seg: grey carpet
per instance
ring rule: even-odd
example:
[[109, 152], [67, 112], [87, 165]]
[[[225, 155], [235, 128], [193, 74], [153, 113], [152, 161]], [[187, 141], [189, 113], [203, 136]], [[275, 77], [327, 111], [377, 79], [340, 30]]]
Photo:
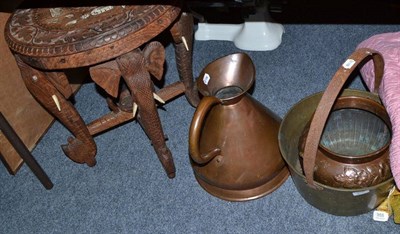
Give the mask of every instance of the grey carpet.
[[[34, 150], [33, 155], [46, 171], [55, 185], [52, 190], [46, 191], [25, 164], [15, 177], [9, 175], [5, 169], [0, 169], [0, 233], [398, 233], [400, 229], [392, 220], [384, 223], [372, 221], [372, 212], [354, 217], [339, 217], [324, 213], [311, 206], [300, 196], [290, 178], [278, 189], [271, 194], [257, 200], [246, 202], [227, 202], [211, 196], [200, 187], [194, 178], [188, 155], [188, 128], [195, 109], [188, 104], [183, 96], [159, 109], [165, 133], [169, 136], [168, 145], [173, 153], [178, 175], [172, 180], [167, 178], [145, 134], [136, 122], [126, 124], [96, 137], [98, 149], [96, 166], [92, 168], [74, 163], [65, 157], [60, 147], [70, 134], [60, 123], [56, 121]], [[399, 25], [285, 25], [286, 32], [278, 49], [268, 52], [248, 52], [256, 67], [256, 84], [252, 96], [282, 117], [296, 102], [309, 95], [323, 90], [336, 70], [361, 41], [375, 34], [400, 30]], [[205, 41], [196, 41], [194, 48], [194, 74], [198, 75], [203, 67], [216, 58], [239, 51], [231, 42]], [[84, 85], [76, 96], [76, 106], [86, 122], [108, 111], [105, 101], [90, 82]], [[167, 60], [166, 83], [174, 82], [177, 78], [172, 45], [167, 46]], [[352, 85], [362, 87], [359, 77]]]

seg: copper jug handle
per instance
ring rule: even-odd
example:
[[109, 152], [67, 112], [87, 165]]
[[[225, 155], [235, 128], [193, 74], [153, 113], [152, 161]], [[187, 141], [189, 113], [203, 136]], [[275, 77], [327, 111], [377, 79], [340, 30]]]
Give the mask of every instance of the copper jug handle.
[[361, 48], [352, 53], [337, 71], [331, 80], [322, 96], [320, 101], [312, 118], [308, 135], [305, 143], [303, 159], [306, 181], [309, 186], [313, 188], [317, 188], [314, 181], [314, 169], [318, 147], [326, 121], [332, 108], [344, 85], [352, 73], [360, 64], [362, 65], [369, 61], [372, 57], [374, 64], [375, 79], [374, 92], [377, 94], [383, 76], [384, 68], [384, 61], [382, 56], [379, 52], [366, 48]]
[[211, 109], [214, 106], [221, 103], [221, 100], [215, 97], [211, 96], [204, 96], [197, 107], [192, 120], [189, 133], [189, 148], [190, 154], [192, 158], [195, 162], [200, 164], [204, 164], [208, 162], [220, 154], [221, 151], [218, 147], [212, 150], [205, 154], [201, 154], [199, 148], [199, 143], [201, 131], [203, 127], [204, 118]]

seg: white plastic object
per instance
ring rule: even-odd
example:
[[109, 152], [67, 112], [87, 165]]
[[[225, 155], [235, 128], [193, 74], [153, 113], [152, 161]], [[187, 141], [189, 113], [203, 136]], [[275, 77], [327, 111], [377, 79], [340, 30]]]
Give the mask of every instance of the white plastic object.
[[198, 23], [198, 28], [195, 33], [195, 39], [200, 41], [215, 40], [233, 41], [236, 47], [243, 50], [256, 51], [268, 51], [276, 49], [281, 44], [284, 31], [283, 25], [277, 23], [252, 21], [247, 21], [241, 24], [222, 24], [202, 23]]

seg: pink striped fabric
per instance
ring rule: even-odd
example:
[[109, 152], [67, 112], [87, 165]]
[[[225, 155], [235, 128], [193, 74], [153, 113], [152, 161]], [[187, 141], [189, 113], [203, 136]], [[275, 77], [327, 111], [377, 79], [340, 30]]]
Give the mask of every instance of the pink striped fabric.
[[[375, 35], [369, 38], [358, 45], [358, 48], [370, 48], [380, 52], [384, 56], [385, 66], [383, 80], [379, 90], [379, 94], [383, 103], [386, 108], [391, 120], [392, 126], [392, 140], [390, 148], [390, 159], [392, 172], [397, 186], [400, 187], [400, 32], [396, 32], [392, 33], [387, 33]], [[372, 62], [370, 60], [361, 70], [362, 77], [370, 90], [374, 90], [374, 70]]]

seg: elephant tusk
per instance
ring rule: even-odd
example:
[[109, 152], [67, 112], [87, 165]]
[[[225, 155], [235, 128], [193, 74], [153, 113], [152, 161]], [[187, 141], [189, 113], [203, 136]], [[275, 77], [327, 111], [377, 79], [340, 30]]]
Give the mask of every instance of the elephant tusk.
[[189, 48], [185, 37], [183, 35], [181, 38], [184, 45], [187, 51], [189, 51]]
[[135, 117], [137, 112], [138, 106], [134, 101], [133, 106], [133, 110], [132, 114], [133, 112], [133, 117]]
[[52, 98], [57, 107], [58, 110], [61, 111], [61, 107], [57, 96], [56, 95], [52, 95]]
[[165, 104], [165, 101], [159, 96], [155, 93], [153, 93], [153, 95], [154, 99], [155, 99], [160, 102], [160, 103]]

